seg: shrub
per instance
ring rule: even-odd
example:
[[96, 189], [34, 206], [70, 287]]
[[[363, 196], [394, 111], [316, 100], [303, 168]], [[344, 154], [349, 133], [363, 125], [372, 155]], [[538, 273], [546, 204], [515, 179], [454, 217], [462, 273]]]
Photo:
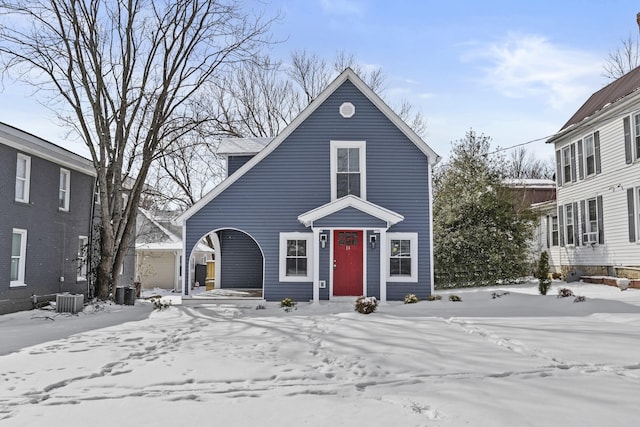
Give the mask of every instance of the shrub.
[[586, 298], [583, 296], [577, 296], [574, 300], [573, 302], [575, 303], [584, 302], [586, 301]]
[[492, 292], [492, 299], [493, 299], [499, 298], [506, 295], [509, 295], [509, 292]]
[[161, 310], [167, 308], [171, 306], [171, 302], [170, 300], [162, 301], [162, 297], [160, 296], [154, 296], [150, 298], [150, 300], [154, 309]]
[[453, 294], [449, 296], [449, 301], [456, 302], [460, 302], [463, 300], [460, 297], [454, 294]]
[[558, 298], [564, 298], [574, 296], [573, 292], [570, 289], [566, 288], [560, 288], [558, 291]]
[[539, 282], [539, 291], [541, 295], [546, 295], [551, 285], [551, 281], [549, 278], [549, 262], [548, 253], [545, 251], [543, 251], [540, 256], [535, 276]]
[[361, 296], [356, 299], [355, 305], [355, 311], [356, 311], [362, 314], [368, 314], [373, 313], [377, 309], [378, 303], [377, 299], [374, 297], [367, 297]]
[[442, 299], [442, 297], [441, 295], [431, 294], [427, 297], [427, 301], [437, 301]]
[[419, 298], [414, 294], [406, 294], [404, 298], [404, 304], [413, 304], [419, 302]]
[[280, 306], [285, 310], [283, 311], [289, 312], [296, 309], [296, 304], [298, 303], [291, 298], [287, 297], [288, 298], [285, 298], [281, 301]]
[[266, 309], [266, 306], [263, 304], [259, 304], [256, 306], [256, 310], [262, 310]]

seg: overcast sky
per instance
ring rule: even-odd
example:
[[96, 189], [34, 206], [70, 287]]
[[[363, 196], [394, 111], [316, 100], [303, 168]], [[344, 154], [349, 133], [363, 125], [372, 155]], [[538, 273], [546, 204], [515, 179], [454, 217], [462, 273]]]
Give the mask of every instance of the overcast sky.
[[[557, 131], [589, 96], [609, 82], [602, 76], [602, 66], [610, 51], [619, 47], [623, 38], [638, 36], [636, 13], [640, 11], [640, 3], [624, 0], [556, 0], [552, 1], [472, 0], [373, 1], [361, 0], [253, 0], [250, 7], [266, 9], [268, 15], [280, 11], [281, 19], [272, 27], [275, 38], [284, 41], [272, 48], [272, 55], [285, 60], [291, 51], [303, 49], [329, 59], [339, 51], [353, 53], [360, 64], [381, 68], [385, 76], [385, 97], [392, 105], [406, 99], [427, 118], [427, 143], [445, 159], [450, 154], [451, 142], [462, 138], [469, 129], [493, 137], [494, 147], [509, 147], [532, 140], [543, 139], [527, 146], [541, 158], [551, 157], [552, 149], [543, 140]], [[56, 126], [52, 115], [36, 103], [29, 88], [10, 84], [5, 80], [0, 96], [0, 120], [72, 149], [80, 148], [64, 141], [64, 132]]]

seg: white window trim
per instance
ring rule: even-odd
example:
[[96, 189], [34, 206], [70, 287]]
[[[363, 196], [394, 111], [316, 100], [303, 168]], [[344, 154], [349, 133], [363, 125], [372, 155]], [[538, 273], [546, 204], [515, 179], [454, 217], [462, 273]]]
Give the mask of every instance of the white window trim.
[[[577, 242], [575, 240], [575, 229], [576, 225], [574, 219], [574, 208], [573, 203], [568, 203], [563, 206], [564, 214], [564, 229], [563, 231], [565, 239], [565, 245], [568, 247], [577, 246]], [[570, 207], [571, 211], [571, 215], [567, 215], [567, 211]], [[569, 244], [569, 235], [573, 241]], [[569, 226], [571, 226], [571, 233], [569, 233]], [[568, 222], [571, 221], [571, 224]]]
[[[313, 274], [314, 256], [313, 233], [295, 232], [280, 232], [279, 253], [279, 282], [313, 282]], [[305, 240], [307, 243], [307, 276], [286, 276], [286, 265], [287, 243], [288, 240]]]
[[332, 141], [330, 143], [330, 162], [331, 184], [331, 199], [332, 201], [337, 199], [337, 154], [338, 148], [360, 148], [359, 158], [360, 178], [360, 198], [366, 201], [366, 141]]
[[[88, 264], [87, 266], [88, 238], [89, 237], [80, 235], [78, 238], [79, 250], [80, 252], [80, 245], [84, 246], [84, 256], [80, 253], [78, 253], [77, 258], [77, 281], [79, 282], [87, 280]], [[80, 267], [80, 262], [82, 261], [84, 269], [84, 276], [80, 274], [83, 271]]]
[[[573, 166], [571, 162], [571, 144], [561, 148], [561, 163], [562, 181], [563, 185], [572, 183], [573, 169], [572, 171]], [[569, 165], [569, 180], [565, 175], [565, 168]], [[568, 165], [565, 161], [565, 152], [568, 152]]]
[[58, 197], [60, 201], [60, 192], [64, 191], [64, 206], [59, 206], [59, 210], [67, 212], [69, 211], [69, 205], [70, 183], [70, 171], [66, 169], [60, 168], [60, 178], [65, 177], [65, 180], [64, 180], [66, 188], [59, 187], [59, 193]]
[[[387, 282], [393, 282], [418, 283], [418, 233], [393, 232], [391, 233], [386, 233], [386, 259], [382, 261], [387, 264], [387, 276], [386, 278]], [[391, 255], [391, 240], [409, 240], [411, 248], [411, 276], [391, 276], [388, 264], [390, 263]]]
[[[582, 138], [583, 144], [583, 165], [584, 175], [585, 179], [596, 175], [596, 162], [595, 139], [595, 131], [586, 135]], [[588, 147], [587, 140], [590, 139], [593, 150], [593, 172], [591, 173], [588, 172], [588, 164], [587, 145]]]
[[15, 194], [15, 201], [23, 203], [29, 203], [30, 193], [30, 175], [31, 157], [25, 155], [18, 152], [16, 160], [16, 185], [19, 178], [17, 174], [17, 165], [19, 160], [25, 160], [25, 166], [24, 197], [19, 197], [18, 194]]
[[[557, 213], [556, 215], [552, 215], [548, 218], [550, 218], [550, 247], [556, 247], [560, 246], [560, 234], [559, 219]], [[557, 236], [556, 243], [554, 243], [554, 232], [555, 232]], [[554, 228], [554, 217], [555, 219], [555, 231]]]
[[12, 235], [15, 234], [21, 234], [20, 260], [18, 275], [18, 280], [14, 280], [10, 281], [10, 287], [17, 287], [26, 286], [25, 280], [26, 260], [27, 234], [27, 230], [14, 228], [12, 231]]

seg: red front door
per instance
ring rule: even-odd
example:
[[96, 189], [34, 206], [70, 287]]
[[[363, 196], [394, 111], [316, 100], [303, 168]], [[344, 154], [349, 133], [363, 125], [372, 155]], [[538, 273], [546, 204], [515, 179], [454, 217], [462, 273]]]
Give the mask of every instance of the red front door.
[[363, 294], [363, 232], [351, 230], [335, 230], [333, 238], [334, 245], [333, 276], [333, 296], [359, 296]]

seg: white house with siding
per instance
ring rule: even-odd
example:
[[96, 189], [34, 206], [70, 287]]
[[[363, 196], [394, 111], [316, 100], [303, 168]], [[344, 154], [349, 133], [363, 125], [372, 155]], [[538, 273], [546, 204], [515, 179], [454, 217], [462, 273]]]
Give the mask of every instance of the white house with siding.
[[557, 133], [546, 142], [555, 145], [556, 164], [557, 204], [555, 209], [548, 210], [542, 221], [546, 229], [550, 263], [556, 271], [561, 271], [569, 279], [578, 278], [582, 275], [601, 275], [637, 277], [640, 273], [640, 93], [640, 68], [636, 68], [600, 90], [594, 93]]

